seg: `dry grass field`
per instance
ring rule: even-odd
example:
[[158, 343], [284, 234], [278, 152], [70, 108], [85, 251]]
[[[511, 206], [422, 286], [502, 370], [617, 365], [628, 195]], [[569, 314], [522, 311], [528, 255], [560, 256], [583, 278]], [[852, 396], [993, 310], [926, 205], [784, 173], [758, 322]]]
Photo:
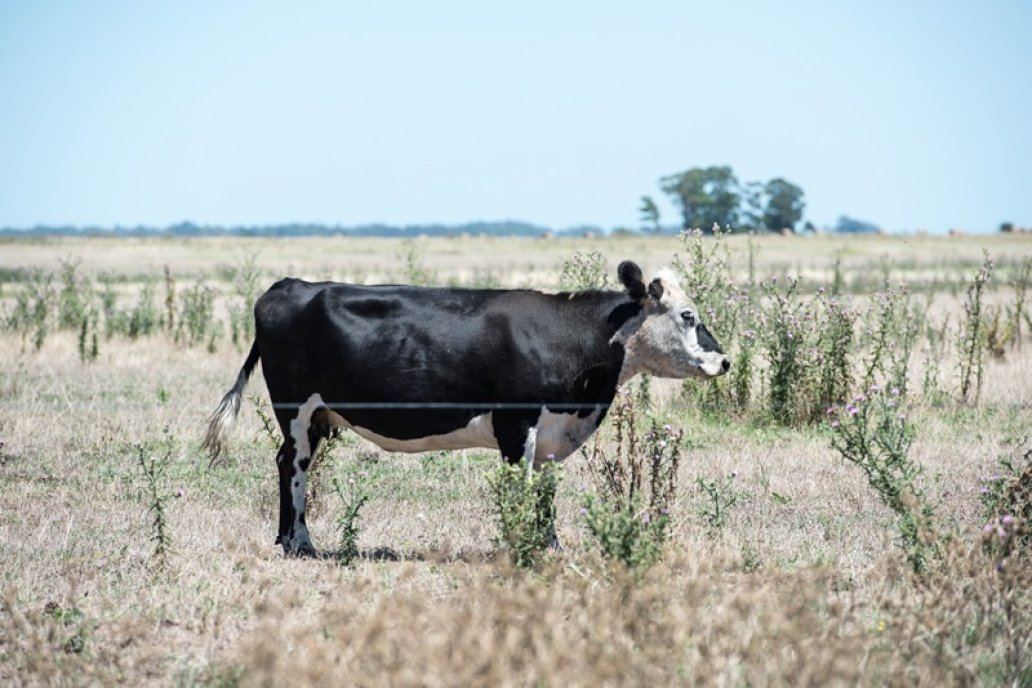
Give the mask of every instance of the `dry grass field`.
[[[1016, 309], [1022, 265], [1032, 258], [1032, 238], [1022, 237], [731, 237], [724, 239], [729, 273], [740, 284], [797, 275], [803, 302], [837, 278], [858, 315], [851, 373], [859, 380], [874, 324], [870, 314], [875, 292], [906, 281], [922, 325], [906, 365], [914, 439], [908, 457], [924, 470], [917, 480], [935, 514], [937, 558], [925, 573], [915, 574], [899, 543], [898, 520], [859, 468], [836, 453], [827, 421], [777, 422], [762, 410], [774, 379], [761, 359], [743, 406], [699, 407], [705, 392], [673, 381], [653, 381], [654, 412], [685, 434], [671, 538], [662, 561], [641, 572], [602, 559], [583, 524], [581, 489], [590, 481], [583, 457], [568, 459], [558, 492], [558, 530], [566, 548], [530, 571], [513, 568], [501, 548], [487, 477], [499, 460], [491, 451], [390, 455], [353, 436], [345, 436], [320, 458], [307, 522], [324, 558], [286, 559], [274, 543], [277, 504], [274, 449], [252, 401], [245, 404], [226, 463], [210, 469], [200, 447], [207, 418], [235, 377], [247, 350], [240, 317], [249, 293], [284, 275], [374, 283], [388, 281], [558, 289], [570, 259], [597, 251], [606, 258], [610, 286], [619, 260], [633, 258], [649, 272], [690, 254], [689, 245], [671, 237], [568, 240], [464, 238], [401, 242], [374, 239], [14, 240], [0, 242], [0, 679], [3, 685], [936, 685], [1032, 685], [1032, 554], [1015, 546], [1008, 556], [982, 544], [987, 515], [980, 489], [994, 476], [1027, 490], [998, 463], [1004, 457], [1020, 470], [1032, 430], [1032, 337]], [[995, 339], [979, 340], [985, 375], [978, 395], [960, 399], [966, 291], [983, 261], [983, 249], [995, 260], [995, 273], [986, 286], [983, 326], [996, 314]], [[368, 474], [372, 500], [360, 511], [359, 560], [344, 568], [334, 558], [339, 500], [329, 487], [331, 477], [357, 461]], [[153, 496], [139, 462], [141, 455], [165, 467], [155, 486], [165, 512], [166, 556], [155, 557]], [[704, 480], [717, 480], [732, 500], [719, 524], [707, 519]], [[62, 278], [73, 265], [86, 326], [73, 319]], [[31, 295], [49, 289], [47, 313], [33, 321]], [[259, 374], [247, 388], [260, 405], [267, 396]], [[132, 316], [143, 295], [152, 300], [149, 314]], [[169, 302], [166, 265], [176, 291]]]

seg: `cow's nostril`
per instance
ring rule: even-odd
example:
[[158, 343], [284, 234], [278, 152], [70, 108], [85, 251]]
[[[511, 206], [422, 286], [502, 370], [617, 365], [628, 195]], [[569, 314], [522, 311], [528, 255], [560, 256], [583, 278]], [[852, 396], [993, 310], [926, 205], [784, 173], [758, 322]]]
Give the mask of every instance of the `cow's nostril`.
[[721, 363], [721, 367], [724, 372], [726, 372], [730, 369], [731, 365], [729, 360], [725, 358]]

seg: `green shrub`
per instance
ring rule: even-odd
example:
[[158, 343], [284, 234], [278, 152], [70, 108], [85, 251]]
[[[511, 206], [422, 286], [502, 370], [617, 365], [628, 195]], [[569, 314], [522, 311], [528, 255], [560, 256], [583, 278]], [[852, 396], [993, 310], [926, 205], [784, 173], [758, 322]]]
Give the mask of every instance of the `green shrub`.
[[197, 283], [192, 287], [183, 291], [181, 301], [181, 308], [178, 319], [175, 337], [176, 341], [192, 346], [206, 341], [211, 349], [216, 331], [214, 319], [214, 301], [215, 293], [213, 289], [203, 283]]
[[11, 312], [7, 315], [5, 324], [8, 329], [22, 333], [23, 342], [26, 337], [31, 335], [34, 350], [38, 352], [42, 347], [49, 332], [50, 319], [55, 297], [53, 286], [53, 274], [35, 269], [28, 272], [14, 294], [14, 303]]
[[561, 470], [558, 464], [549, 461], [531, 471], [524, 460], [516, 464], [503, 464], [488, 476], [488, 484], [493, 498], [501, 534], [500, 538], [515, 565], [521, 568], [529, 568], [536, 564], [555, 536], [555, 507], [554, 500]]
[[229, 307], [231, 341], [237, 349], [249, 347], [255, 335], [255, 326], [252, 311], [254, 303], [258, 295], [260, 276], [256, 254], [250, 253], [239, 261], [238, 266], [229, 271], [229, 278], [233, 285], [235, 300]]
[[83, 322], [89, 315], [93, 298], [91, 284], [78, 272], [79, 260], [62, 260], [60, 271], [60, 289], [58, 293], [58, 327], [62, 329], [76, 329], [81, 327]]
[[427, 286], [435, 283], [437, 278], [436, 274], [425, 266], [422, 249], [416, 241], [411, 239], [406, 239], [401, 242], [399, 252], [396, 256], [403, 262], [403, 272], [402, 281], [408, 284], [420, 286]]

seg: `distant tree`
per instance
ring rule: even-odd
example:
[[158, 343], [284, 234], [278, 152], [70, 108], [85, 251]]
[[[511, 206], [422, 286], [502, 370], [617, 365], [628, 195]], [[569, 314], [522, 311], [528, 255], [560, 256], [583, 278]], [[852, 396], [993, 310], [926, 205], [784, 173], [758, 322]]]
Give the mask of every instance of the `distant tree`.
[[657, 234], [662, 230], [659, 223], [660, 215], [659, 210], [655, 202], [651, 197], [646, 195], [641, 197], [641, 205], [639, 209], [640, 220], [644, 230], [649, 233], [653, 234]]
[[838, 220], [834, 231], [837, 233], [860, 234], [866, 234], [879, 233], [880, 231], [878, 226], [872, 223], [848, 217], [849, 216], [841, 216]]
[[778, 232], [786, 228], [795, 231], [795, 225], [801, 220], [805, 204], [803, 200], [804, 193], [801, 188], [781, 178], [775, 178], [766, 183], [765, 190], [767, 198], [767, 204], [763, 217], [764, 224], [768, 230]]
[[1010, 233], [1014, 231], [1014, 227], [1013, 223], [1008, 221], [1001, 223], [999, 227], [999, 231], [1005, 233]]
[[684, 229], [698, 228], [705, 232], [710, 232], [713, 225], [717, 224], [723, 227], [737, 225], [739, 203], [738, 182], [730, 166], [712, 166], [707, 168], [692, 168], [684, 172], [665, 177], [660, 180], [660, 188], [670, 196], [682, 212]]
[[762, 182], [754, 181], [745, 184], [742, 188], [743, 209], [740, 220], [740, 228], [749, 231], [756, 231], [763, 227], [765, 186]]

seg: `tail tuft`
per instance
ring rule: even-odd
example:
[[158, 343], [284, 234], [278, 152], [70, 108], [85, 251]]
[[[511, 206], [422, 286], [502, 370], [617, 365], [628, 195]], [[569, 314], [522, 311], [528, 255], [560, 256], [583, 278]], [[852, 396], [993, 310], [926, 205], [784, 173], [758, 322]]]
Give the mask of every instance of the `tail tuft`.
[[240, 410], [242, 393], [242, 387], [234, 386], [223, 398], [209, 419], [209, 425], [202, 446], [208, 452], [210, 457], [209, 466], [214, 465], [224, 452], [226, 445], [226, 436], [233, 425]]
[[225, 450], [227, 435], [239, 413], [243, 392], [251, 373], [259, 358], [257, 343], [255, 341], [234, 385], [226, 394], [210, 417], [207, 431], [202, 446], [210, 455], [209, 467], [215, 465]]

